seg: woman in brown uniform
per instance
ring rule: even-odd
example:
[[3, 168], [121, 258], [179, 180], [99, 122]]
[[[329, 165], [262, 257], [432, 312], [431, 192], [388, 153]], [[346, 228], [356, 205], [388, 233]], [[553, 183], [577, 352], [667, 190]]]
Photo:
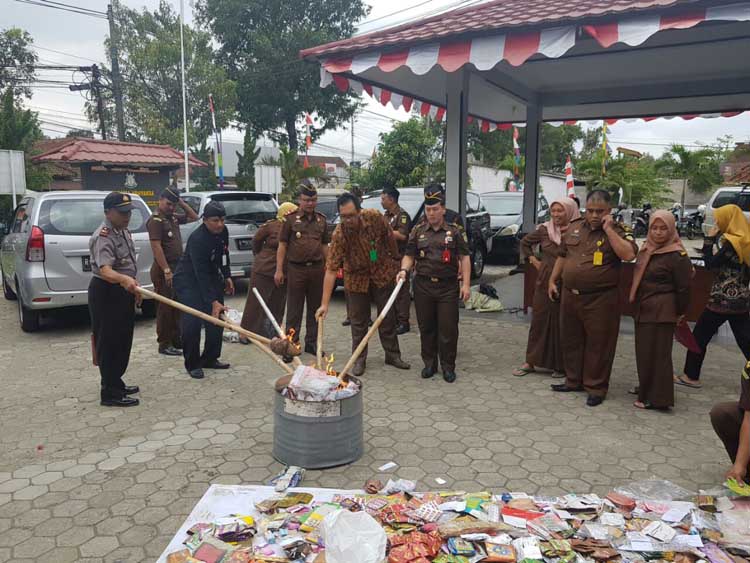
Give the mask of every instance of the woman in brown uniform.
[[693, 273], [693, 267], [679, 237], [672, 212], [657, 209], [650, 218], [648, 235], [637, 256], [629, 300], [635, 304], [635, 337], [636, 359], [639, 383], [638, 390], [638, 399], [634, 404], [636, 408], [665, 410], [674, 405], [674, 395], [672, 353], [672, 344], [676, 325], [682, 322], [689, 303], [689, 288]]
[[[247, 299], [241, 323], [242, 327], [254, 333], [269, 337], [277, 336], [275, 332], [263, 328], [268, 326], [265, 313], [251, 288], [256, 287], [279, 324], [283, 321], [286, 298], [286, 285], [277, 287], [274, 281], [274, 274], [276, 270], [276, 257], [279, 240], [279, 235], [286, 215], [297, 211], [297, 206], [287, 201], [279, 207], [276, 219], [270, 220], [260, 227], [253, 238], [253, 249], [254, 259]], [[241, 338], [242, 343], [248, 343], [247, 339]]]
[[[526, 362], [512, 373], [516, 376], [522, 376], [535, 372], [537, 367], [553, 371], [556, 377], [564, 377], [564, 369], [560, 339], [559, 302], [551, 301], [547, 291], [549, 278], [559, 253], [562, 236], [571, 221], [580, 217], [580, 213], [574, 200], [566, 197], [553, 202], [550, 208], [551, 220], [546, 222], [524, 237], [521, 242], [521, 252], [527, 263], [536, 268], [538, 272], [535, 291], [532, 305], [533, 315], [528, 337]], [[541, 260], [534, 255], [534, 248], [538, 245], [541, 252]]]

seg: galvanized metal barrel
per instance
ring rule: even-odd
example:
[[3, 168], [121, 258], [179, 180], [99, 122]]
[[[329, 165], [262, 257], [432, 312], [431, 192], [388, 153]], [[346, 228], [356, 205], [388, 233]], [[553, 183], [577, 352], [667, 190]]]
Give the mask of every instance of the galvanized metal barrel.
[[275, 392], [274, 435], [273, 457], [285, 465], [294, 465], [309, 469], [329, 468], [354, 462], [362, 456], [364, 451], [363, 428], [363, 407], [361, 382], [357, 381], [360, 385], [360, 392], [353, 396], [338, 401], [324, 402], [314, 402], [293, 400], [283, 396], [280, 392]]

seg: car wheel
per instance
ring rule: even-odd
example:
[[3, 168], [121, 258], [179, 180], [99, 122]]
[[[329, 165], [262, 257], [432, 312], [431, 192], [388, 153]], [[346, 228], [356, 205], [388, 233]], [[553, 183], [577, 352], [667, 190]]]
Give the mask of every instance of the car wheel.
[[7, 283], [4, 273], [0, 268], [0, 278], [2, 278], [2, 284], [3, 292], [5, 299], [10, 300], [16, 300], [17, 296], [16, 295]]
[[152, 319], [156, 317], [157, 304], [156, 300], [152, 299], [144, 299], [141, 304], [141, 313], [143, 317], [148, 319]]
[[475, 247], [472, 251], [471, 256], [471, 275], [473, 279], [477, 279], [481, 277], [484, 271], [485, 263], [486, 258], [483, 250]]
[[23, 332], [34, 332], [38, 330], [40, 326], [40, 313], [37, 311], [29, 309], [24, 306], [21, 296], [17, 299], [18, 307], [19, 323]]

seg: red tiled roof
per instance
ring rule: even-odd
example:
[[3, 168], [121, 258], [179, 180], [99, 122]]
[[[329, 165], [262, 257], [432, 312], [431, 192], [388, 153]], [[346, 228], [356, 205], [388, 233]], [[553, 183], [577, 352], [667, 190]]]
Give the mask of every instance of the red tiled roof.
[[750, 164], [747, 164], [742, 167], [730, 178], [729, 182], [737, 184], [750, 184]]
[[[335, 164], [339, 167], [343, 168], [347, 168], [347, 164], [341, 157], [337, 156], [330, 156], [308, 155], [308, 164], [311, 166], [316, 166], [323, 167], [327, 164]], [[298, 155], [298, 162], [304, 162], [305, 156], [303, 155]]]
[[[42, 154], [35, 156], [32, 160], [39, 162], [62, 162], [72, 164], [97, 163], [124, 165], [178, 166], [184, 164], [183, 153], [167, 145], [156, 145], [140, 143], [131, 143], [83, 138], [70, 138], [67, 143], [63, 143]], [[208, 165], [197, 158], [190, 156], [190, 165], [199, 167]]]
[[494, 30], [547, 25], [636, 11], [641, 12], [657, 8], [695, 3], [695, 0], [496, 0], [476, 6], [459, 9], [424, 19], [303, 50], [299, 53], [301, 57], [325, 56], [384, 47], [432, 41], [454, 36], [479, 33]]

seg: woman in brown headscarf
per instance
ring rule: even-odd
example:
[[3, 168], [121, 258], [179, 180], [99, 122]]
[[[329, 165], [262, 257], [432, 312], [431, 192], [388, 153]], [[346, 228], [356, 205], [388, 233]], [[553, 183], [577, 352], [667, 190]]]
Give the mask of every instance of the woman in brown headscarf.
[[[277, 287], [274, 281], [274, 275], [276, 268], [276, 256], [279, 240], [279, 235], [286, 215], [297, 210], [297, 205], [287, 202], [278, 207], [277, 218], [267, 222], [260, 227], [253, 238], [253, 249], [254, 259], [246, 303], [241, 322], [241, 326], [247, 330], [271, 338], [277, 336], [276, 332], [271, 327], [261, 306], [252, 289], [257, 288], [263, 299], [268, 306], [278, 323], [282, 323], [286, 301], [286, 285]], [[249, 343], [244, 337], [240, 339], [244, 343]]]
[[672, 354], [672, 344], [676, 325], [683, 322], [689, 302], [689, 287], [693, 274], [693, 267], [679, 237], [672, 212], [657, 210], [651, 215], [647, 239], [637, 255], [630, 295], [630, 301], [635, 304], [635, 337], [636, 361], [639, 381], [638, 399], [634, 404], [636, 408], [665, 410], [674, 405], [674, 396]]
[[[571, 221], [580, 218], [578, 207], [573, 198], [565, 197], [553, 202], [550, 208], [551, 219], [523, 238], [521, 242], [521, 254], [529, 265], [536, 268], [538, 272], [535, 291], [532, 304], [533, 315], [528, 337], [526, 362], [514, 371], [512, 375], [521, 376], [535, 372], [537, 367], [553, 371], [553, 376], [564, 377], [564, 370], [560, 340], [559, 302], [550, 301], [547, 291], [548, 281], [559, 253], [563, 235]], [[534, 249], [537, 245], [540, 249], [541, 259], [535, 256]]]

